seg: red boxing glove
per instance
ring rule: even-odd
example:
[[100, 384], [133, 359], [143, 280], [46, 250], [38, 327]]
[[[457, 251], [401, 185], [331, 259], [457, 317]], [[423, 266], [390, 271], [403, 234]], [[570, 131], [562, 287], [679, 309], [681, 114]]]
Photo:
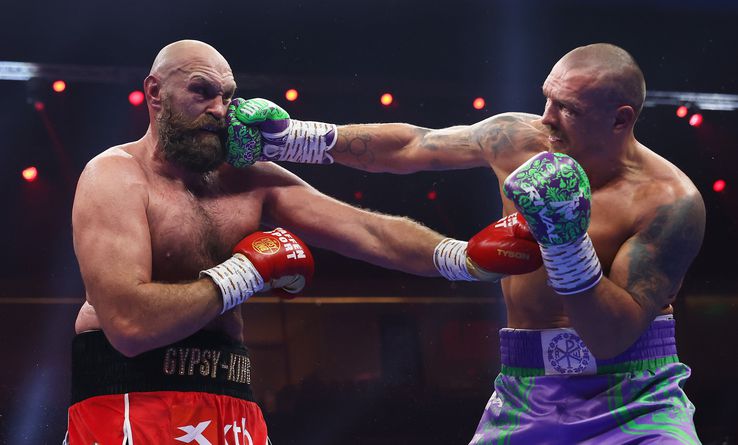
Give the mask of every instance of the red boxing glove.
[[543, 265], [539, 246], [532, 234], [524, 218], [516, 212], [509, 215], [488, 226], [469, 240], [467, 248], [467, 264], [471, 274], [479, 278], [485, 277], [485, 275], [506, 275], [530, 273]]
[[207, 276], [213, 280], [219, 288], [223, 301], [223, 313], [246, 301], [254, 293], [275, 288], [293, 294], [301, 291], [312, 277], [314, 269], [314, 260], [306, 245], [296, 236], [285, 229], [278, 228], [268, 232], [256, 232], [246, 237], [235, 246], [232, 257], [215, 267], [200, 272], [200, 277]]
[[233, 248], [233, 254], [243, 254], [253, 265], [261, 276], [264, 282], [264, 287], [260, 290], [267, 290], [273, 288], [280, 288], [289, 293], [299, 293], [311, 279], [314, 272], [314, 262], [313, 257], [306, 245], [297, 236], [282, 228], [277, 228], [269, 232], [256, 232], [246, 237]]

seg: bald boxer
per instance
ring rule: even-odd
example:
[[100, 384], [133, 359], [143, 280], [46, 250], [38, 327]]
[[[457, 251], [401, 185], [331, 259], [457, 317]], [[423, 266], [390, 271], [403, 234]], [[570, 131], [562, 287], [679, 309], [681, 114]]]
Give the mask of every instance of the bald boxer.
[[[258, 138], [252, 139], [261, 159], [324, 163], [336, 162], [371, 172], [410, 173], [414, 171], [490, 167], [498, 177], [505, 216], [518, 212], [527, 220], [542, 252], [545, 267], [528, 274], [511, 276], [501, 281], [507, 309], [508, 327], [500, 331], [502, 369], [471, 444], [699, 444], [692, 420], [694, 408], [682, 389], [691, 369], [679, 362], [675, 349], [673, 303], [688, 268], [701, 246], [705, 223], [705, 207], [699, 192], [684, 172], [635, 139], [633, 128], [642, 108], [646, 92], [643, 74], [631, 54], [611, 44], [595, 44], [573, 49], [554, 65], [542, 88], [546, 103], [543, 114], [504, 113], [470, 125], [433, 130], [402, 124], [345, 125], [295, 122], [274, 104], [250, 100], [234, 114], [239, 122], [261, 131]], [[305, 128], [316, 129], [308, 144], [300, 140]], [[236, 139], [233, 146], [245, 146]]]
[[[72, 445], [196, 443], [201, 444], [267, 444], [267, 427], [251, 391], [252, 365], [243, 340], [243, 318], [239, 306], [255, 293], [271, 289], [297, 294], [310, 279], [315, 265], [307, 243], [382, 266], [425, 276], [443, 275], [451, 279], [498, 279], [506, 274], [531, 272], [542, 265], [537, 245], [522, 216], [508, 223], [493, 224], [467, 243], [446, 238], [410, 220], [361, 210], [329, 198], [276, 164], [263, 163], [240, 169], [223, 162], [229, 155], [223, 140], [226, 114], [236, 87], [230, 65], [213, 47], [199, 41], [179, 41], [164, 47], [156, 57], [143, 86], [151, 122], [142, 139], [106, 149], [88, 163], [80, 177], [73, 206], [74, 247], [86, 289], [86, 301], [76, 320], [72, 357], [72, 403], [68, 413], [68, 443]], [[497, 251], [501, 249], [514, 254], [511, 258]], [[271, 228], [259, 233], [259, 225]]]

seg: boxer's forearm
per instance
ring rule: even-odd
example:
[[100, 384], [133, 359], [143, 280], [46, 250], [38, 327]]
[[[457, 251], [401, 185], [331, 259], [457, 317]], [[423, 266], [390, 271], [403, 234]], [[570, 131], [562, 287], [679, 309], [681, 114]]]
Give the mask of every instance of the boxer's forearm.
[[194, 282], [185, 284], [142, 283], [120, 293], [110, 292], [106, 301], [96, 301], [94, 305], [102, 328], [112, 345], [126, 356], [134, 356], [146, 351], [180, 340], [198, 331], [219, 315], [222, 308], [222, 299], [214, 282], [207, 277]]
[[596, 357], [600, 359], [612, 358], [623, 352], [634, 343], [647, 328], [661, 309], [653, 306], [645, 307], [637, 302], [628, 292], [604, 276], [597, 285], [590, 290], [573, 295], [562, 296], [565, 308], [573, 327]]
[[336, 163], [370, 172], [409, 173], [422, 170], [408, 154], [429, 130], [406, 124], [366, 124], [346, 125], [337, 127], [338, 140], [330, 153]]
[[433, 262], [433, 254], [435, 247], [444, 237], [436, 232], [421, 225], [407, 218], [384, 215], [346, 207], [350, 211], [337, 217], [328, 234], [317, 238], [311, 237], [316, 246], [326, 248], [345, 256], [367, 262], [378, 266], [423, 276], [440, 276]]
[[397, 217], [387, 217], [383, 223], [375, 226], [370, 233], [374, 237], [373, 244], [378, 245], [378, 257], [369, 261], [381, 266], [423, 276], [441, 276], [433, 263], [433, 255], [435, 247], [443, 240], [444, 236], [422, 225], [407, 218]]
[[370, 172], [382, 172], [404, 174], [421, 171], [455, 169], [467, 168], [487, 165], [478, 148], [474, 147], [466, 126], [435, 130], [404, 124], [384, 124], [347, 125], [338, 127], [338, 139], [336, 145], [329, 151], [335, 162], [354, 168]]

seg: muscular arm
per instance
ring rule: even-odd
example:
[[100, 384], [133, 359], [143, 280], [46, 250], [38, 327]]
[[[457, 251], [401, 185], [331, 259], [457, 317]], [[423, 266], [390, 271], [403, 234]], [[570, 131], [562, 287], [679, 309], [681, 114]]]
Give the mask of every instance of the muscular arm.
[[133, 160], [120, 156], [108, 156], [93, 160], [81, 175], [75, 197], [73, 212], [74, 247], [87, 293], [88, 302], [94, 306], [100, 325], [113, 346], [125, 355], [130, 356], [176, 341], [197, 331], [220, 313], [222, 303], [217, 289], [211, 280], [205, 279], [186, 284], [165, 284], [152, 282], [151, 243], [146, 212], [147, 194], [144, 184], [145, 179]]
[[440, 276], [433, 263], [433, 250], [443, 236], [407, 218], [384, 215], [356, 208], [322, 194], [289, 172], [274, 165], [277, 179], [270, 189], [265, 205], [265, 218], [270, 224], [282, 226], [293, 231], [309, 244], [334, 251], [342, 255], [384, 267], [424, 276]]
[[659, 312], [673, 301], [680, 287], [686, 271], [699, 250], [703, 238], [705, 222], [705, 209], [701, 196], [695, 191], [668, 204], [657, 208], [644, 228], [624, 243], [615, 257], [609, 275], [590, 291], [575, 295], [563, 297], [567, 311], [574, 326], [597, 357], [608, 358], [623, 352], [641, 335]]
[[504, 170], [519, 161], [516, 154], [545, 150], [546, 138], [540, 127], [533, 123], [539, 116], [521, 113], [503, 113], [469, 126], [459, 126], [436, 130], [427, 129], [406, 124], [381, 124], [347, 125], [338, 128], [338, 140], [330, 153], [336, 162], [355, 168], [371, 172], [410, 173], [417, 171], [459, 169], [497, 165]]

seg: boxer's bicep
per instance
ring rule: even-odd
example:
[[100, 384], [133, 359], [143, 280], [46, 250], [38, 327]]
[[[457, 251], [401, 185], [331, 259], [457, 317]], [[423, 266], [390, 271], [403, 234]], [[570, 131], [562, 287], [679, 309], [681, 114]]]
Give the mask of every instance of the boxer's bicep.
[[356, 224], [363, 213], [368, 213], [323, 194], [304, 182], [276, 187], [270, 192], [264, 208], [264, 219], [269, 225], [284, 227], [294, 232], [308, 243], [314, 246], [335, 250], [336, 244], [340, 244], [341, 239], [350, 242], [357, 230]]
[[699, 250], [704, 232], [705, 216], [703, 203], [698, 194], [681, 198], [670, 204], [660, 206], [641, 230], [624, 243], [614, 259], [608, 278], [627, 291], [641, 307], [656, 311], [673, 301], [689, 266]]
[[143, 187], [124, 173], [112, 171], [121, 162], [111, 161], [89, 165], [81, 175], [76, 192], [72, 215], [74, 246], [83, 280], [91, 303], [97, 307], [130, 291], [137, 285], [151, 280], [151, 250], [149, 229], [146, 214], [146, 205]]
[[377, 265], [424, 275], [434, 275], [436, 272], [432, 262], [433, 249], [443, 237], [421, 225], [406, 218], [381, 214], [357, 208], [325, 195], [304, 183], [276, 188], [272, 191], [269, 205], [265, 206], [265, 218], [271, 225], [284, 227], [293, 231], [311, 246], [328, 249], [345, 256], [369, 262]]
[[540, 116], [524, 113], [503, 113], [491, 117], [471, 126], [470, 130], [474, 144], [483, 152], [490, 165], [494, 167], [497, 172], [511, 172], [521, 165], [534, 154], [548, 149], [549, 145], [547, 140], [548, 136], [539, 122]]

